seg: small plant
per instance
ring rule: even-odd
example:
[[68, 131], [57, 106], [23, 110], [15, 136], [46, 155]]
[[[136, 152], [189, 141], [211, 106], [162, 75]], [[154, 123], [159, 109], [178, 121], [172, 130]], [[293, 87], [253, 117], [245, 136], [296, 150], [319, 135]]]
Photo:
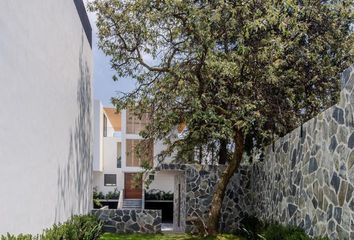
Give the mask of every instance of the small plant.
[[247, 215], [242, 219], [240, 223], [240, 227], [239, 231], [237, 231], [238, 234], [245, 237], [246, 239], [250, 240], [254, 240], [265, 239], [260, 234], [260, 233], [264, 227], [264, 223], [262, 222], [257, 218], [253, 216], [249, 216]]
[[152, 189], [148, 191], [145, 191], [145, 200], [173, 200], [173, 196], [175, 196], [170, 191], [166, 192], [161, 190], [153, 189]]
[[106, 194], [104, 198], [107, 199], [119, 199], [120, 193], [116, 187], [113, 192], [111, 191]]
[[305, 234], [304, 230], [303, 230], [297, 227], [291, 226], [285, 226], [278, 224], [269, 224], [262, 235], [268, 240], [311, 240], [311, 238]]
[[98, 239], [102, 232], [102, 225], [97, 218], [91, 215], [87, 215], [85, 216], [74, 216], [66, 222], [62, 224], [54, 225], [52, 228], [45, 230], [43, 236], [44, 236], [43, 240], [59, 240], [63, 239], [72, 240], [94, 240]]
[[97, 240], [102, 233], [102, 225], [98, 219], [94, 216], [90, 215], [86, 215], [82, 216], [74, 216], [69, 220], [61, 224], [54, 224], [51, 228], [47, 229], [40, 235], [25, 235], [21, 234], [17, 236], [9, 234], [0, 237], [1, 240]]
[[104, 199], [104, 194], [102, 192], [98, 192], [97, 189], [97, 187], [94, 187], [93, 190], [93, 199]]
[[255, 217], [251, 216], [245, 216], [240, 223], [240, 229], [236, 233], [242, 236], [248, 240], [330, 240], [326, 237], [320, 237], [312, 238], [306, 234], [304, 230], [298, 227], [292, 226], [286, 226], [276, 223], [265, 223], [261, 221]]
[[39, 240], [39, 236], [25, 235], [21, 234], [17, 236], [13, 235], [12, 235], [8, 233], [6, 236], [1, 236], [0, 240], [37, 240], [37, 239]]
[[101, 192], [99, 192], [97, 191], [97, 187], [94, 187], [93, 190], [93, 198], [95, 202], [95, 200], [110, 199], [119, 199], [120, 193], [116, 187], [113, 192], [111, 191], [106, 194], [106, 195]]

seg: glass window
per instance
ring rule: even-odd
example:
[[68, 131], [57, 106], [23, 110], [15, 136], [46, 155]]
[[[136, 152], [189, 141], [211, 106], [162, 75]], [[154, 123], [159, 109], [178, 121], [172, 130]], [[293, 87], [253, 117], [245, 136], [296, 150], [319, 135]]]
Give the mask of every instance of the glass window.
[[107, 118], [105, 114], [103, 114], [103, 137], [107, 137]]
[[117, 142], [117, 168], [121, 168], [122, 167], [121, 164], [122, 164], [121, 161], [121, 143], [119, 142]]
[[121, 157], [119, 157], [121, 156], [117, 157], [117, 168], [121, 168]]
[[[149, 140], [148, 140], [127, 139], [126, 142], [126, 166], [131, 167], [139, 167], [141, 166], [143, 161], [146, 162], [146, 161], [152, 164], [153, 158], [153, 141]], [[136, 148], [139, 147], [139, 149]]]
[[127, 110], [127, 130], [126, 130], [128, 134], [139, 134], [140, 132], [140, 131], [144, 130], [148, 123], [149, 123], [149, 119], [148, 114], [143, 114], [142, 118], [140, 119], [135, 115], [134, 115], [132, 111]]
[[107, 186], [116, 186], [116, 174], [104, 174], [104, 185]]

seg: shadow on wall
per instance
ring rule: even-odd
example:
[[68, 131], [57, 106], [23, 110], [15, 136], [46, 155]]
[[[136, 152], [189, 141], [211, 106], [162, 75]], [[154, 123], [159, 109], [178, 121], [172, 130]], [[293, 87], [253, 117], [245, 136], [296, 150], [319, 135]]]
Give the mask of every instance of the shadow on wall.
[[57, 171], [58, 178], [57, 185], [58, 190], [57, 195], [57, 201], [55, 211], [55, 222], [62, 222], [72, 215], [88, 213], [91, 209], [92, 189], [91, 183], [92, 179], [92, 116], [91, 108], [92, 106], [91, 91], [91, 78], [89, 66], [85, 59], [84, 50], [84, 42], [85, 36], [83, 30], [82, 32], [81, 47], [79, 57], [79, 62], [80, 76], [78, 80], [77, 93], [77, 98], [78, 114], [75, 120], [74, 127], [70, 129], [69, 148], [67, 160], [65, 163], [59, 163]]

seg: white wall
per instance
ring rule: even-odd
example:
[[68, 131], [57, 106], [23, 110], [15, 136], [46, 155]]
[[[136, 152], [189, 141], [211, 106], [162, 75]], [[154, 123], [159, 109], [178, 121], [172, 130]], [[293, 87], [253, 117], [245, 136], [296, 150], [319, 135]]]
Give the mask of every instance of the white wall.
[[[120, 139], [113, 137], [104, 137], [103, 140], [103, 172], [94, 172], [94, 179], [93, 186], [96, 187], [99, 192], [107, 193], [110, 191], [114, 191], [116, 187], [120, 192], [124, 187], [124, 174], [122, 168], [117, 168], [117, 157], [121, 155], [121, 144]], [[117, 174], [117, 186], [104, 186], [104, 174]]]
[[105, 115], [107, 119], [107, 137], [111, 137], [114, 135], [114, 131], [115, 132], [111, 122], [110, 121], [107, 115], [105, 113]]
[[92, 64], [92, 53], [76, 9], [73, 0], [50, 1], [46, 0], [13, 0], [9, 1], [0, 1], [0, 111], [0, 225], [0, 234], [9, 233], [37, 233], [57, 222], [65, 220], [74, 214], [88, 213], [91, 208], [92, 151], [91, 88]]
[[157, 189], [162, 190], [166, 192], [174, 192], [174, 181], [175, 173], [171, 171], [167, 172], [169, 171], [165, 172], [161, 171], [154, 174], [154, 179], [149, 186], [149, 189]]
[[98, 100], [94, 100], [94, 130], [93, 161], [93, 171], [103, 171], [103, 113], [103, 108], [101, 102]]

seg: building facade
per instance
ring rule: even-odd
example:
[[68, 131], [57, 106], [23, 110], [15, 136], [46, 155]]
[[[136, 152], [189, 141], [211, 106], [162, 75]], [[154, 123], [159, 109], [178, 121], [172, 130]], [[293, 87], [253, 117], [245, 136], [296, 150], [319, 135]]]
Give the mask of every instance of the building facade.
[[91, 90], [92, 68], [91, 29], [82, 0], [62, 0], [58, 1], [36, 0], [27, 1], [13, 0], [11, 1], [0, 1], [0, 84], [0, 189], [1, 193], [0, 202], [0, 234], [11, 233], [39, 233], [56, 222], [63, 222], [75, 214], [84, 214], [89, 212], [92, 207], [92, 118]]
[[[98, 100], [94, 101], [95, 134], [93, 176], [93, 184], [95, 191], [104, 193], [104, 195], [110, 192], [119, 192], [124, 195], [124, 200], [135, 199], [143, 200], [144, 188], [144, 183], [147, 177], [152, 180], [149, 189], [158, 189], [167, 192], [173, 193], [174, 187], [173, 176], [165, 173], [150, 174], [141, 179], [140, 183], [136, 181], [136, 174], [144, 170], [141, 166], [143, 161], [148, 162], [154, 166], [157, 164], [156, 159], [158, 154], [163, 148], [160, 142], [150, 142], [143, 140], [139, 133], [145, 127], [148, 122], [148, 118], [140, 119], [127, 110], [123, 110], [119, 113], [113, 108], [104, 108]], [[136, 148], [140, 142], [144, 148], [138, 157]], [[143, 207], [143, 201], [139, 201], [140, 207]]]

